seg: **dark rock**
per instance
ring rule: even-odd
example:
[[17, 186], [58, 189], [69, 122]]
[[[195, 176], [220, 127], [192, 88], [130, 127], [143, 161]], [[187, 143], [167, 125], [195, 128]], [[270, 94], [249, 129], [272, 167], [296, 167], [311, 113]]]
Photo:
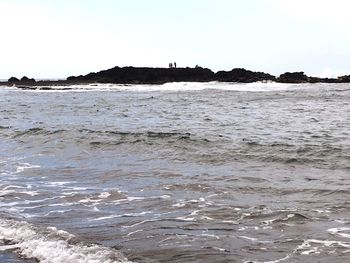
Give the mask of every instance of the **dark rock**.
[[274, 78], [276, 77], [269, 74], [261, 72], [255, 72], [241, 68], [236, 68], [230, 71], [220, 71], [215, 74], [215, 77], [217, 81], [226, 82], [240, 82], [247, 83], [259, 81], [273, 81], [277, 78]]
[[16, 83], [20, 81], [19, 79], [15, 77], [11, 77], [8, 81], [10, 83]]
[[26, 77], [27, 76], [23, 76], [20, 81], [22, 83], [30, 84], [31, 83], [35, 83], [36, 82], [35, 79]]
[[277, 78], [277, 82], [286, 83], [304, 83], [309, 82], [309, 80], [308, 76], [305, 75], [304, 72], [287, 72], [283, 74], [282, 74]]
[[338, 77], [338, 82], [343, 83], [350, 83], [350, 75], [344, 75], [346, 76], [342, 76]]
[[309, 83], [339, 83], [340, 81], [339, 79], [329, 78], [325, 78], [313, 77], [309, 77], [308, 80]]
[[141, 68], [135, 67], [115, 67], [110, 69], [97, 72], [93, 72], [86, 75], [74, 76], [68, 77], [65, 84], [86, 83], [105, 83], [128, 84], [160, 84], [168, 82], [205, 82], [209, 81], [232, 82], [236, 82], [247, 83], [259, 81], [275, 81], [283, 83], [331, 83], [350, 82], [350, 76], [343, 76], [336, 79], [332, 78], [327, 78], [309, 77], [302, 72], [287, 72], [281, 75], [277, 79], [275, 76], [262, 72], [255, 72], [241, 68], [236, 68], [230, 71], [220, 71], [215, 74], [209, 69], [197, 66], [194, 68], [153, 68], [145, 67]]
[[214, 81], [215, 74], [209, 69], [199, 67], [197, 68], [153, 68], [119, 67], [115, 67], [110, 69], [101, 71], [96, 73], [90, 73], [84, 76], [72, 76], [67, 78], [68, 82], [110, 83], [123, 84], [159, 84], [169, 82], [197, 82]]
[[67, 80], [47, 81], [40, 80], [36, 83], [34, 79], [23, 77], [20, 81], [15, 78], [11, 78], [7, 83], [11, 83], [21, 84], [25, 87], [30, 86], [51, 86], [60, 85], [104, 83], [127, 84], [161, 84], [169, 82], [206, 82], [210, 81], [231, 82], [236, 82], [247, 83], [259, 81], [275, 81], [283, 83], [350, 83], [350, 75], [337, 78], [329, 78], [309, 77], [302, 72], [287, 72], [281, 75], [277, 79], [275, 76], [262, 72], [255, 72], [241, 68], [236, 68], [230, 71], [221, 71], [214, 73], [209, 69], [197, 66], [194, 68], [161, 68], [139, 67], [116, 67], [109, 69], [90, 73], [86, 75], [74, 76], [68, 77]]

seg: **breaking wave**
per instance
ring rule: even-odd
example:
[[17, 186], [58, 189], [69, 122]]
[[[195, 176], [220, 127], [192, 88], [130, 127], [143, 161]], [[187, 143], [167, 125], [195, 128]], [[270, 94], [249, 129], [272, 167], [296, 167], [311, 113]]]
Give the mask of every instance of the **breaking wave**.
[[181, 91], [190, 91], [213, 90], [238, 91], [263, 92], [274, 91], [280, 91], [302, 89], [309, 86], [304, 84], [290, 84], [271, 82], [236, 83], [224, 82], [217, 82], [171, 82], [160, 85], [152, 85], [144, 84], [140, 85], [128, 84], [99, 84], [77, 85], [64, 86], [32, 87], [29, 89], [25, 89], [26, 92], [48, 92], [52, 91], [59, 92], [70, 92], [74, 91], [78, 92], [91, 91], [128, 91], [137, 92], [160, 91], [176, 92]]
[[125, 263], [129, 262], [122, 253], [114, 249], [94, 244], [87, 244], [81, 243], [76, 240], [75, 236], [65, 231], [59, 230], [53, 227], [49, 227], [41, 229], [26, 222], [22, 222], [11, 219], [0, 219], [0, 238], [3, 244], [0, 247], [0, 251], [15, 251], [23, 257], [37, 260], [41, 263], [59, 263], [64, 262], [87, 263], [98, 263], [102, 262], [107, 263]]

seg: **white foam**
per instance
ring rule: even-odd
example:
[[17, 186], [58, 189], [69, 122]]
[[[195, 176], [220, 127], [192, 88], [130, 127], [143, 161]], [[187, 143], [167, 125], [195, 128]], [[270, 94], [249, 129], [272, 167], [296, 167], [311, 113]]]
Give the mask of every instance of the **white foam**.
[[67, 210], [60, 210], [50, 211], [40, 216], [46, 217], [51, 215], [52, 214], [64, 214], [64, 213], [72, 211], [71, 209]]
[[18, 249], [20, 254], [28, 258], [32, 258], [36, 259], [41, 263], [60, 263], [64, 262], [85, 263], [98, 263], [102, 262], [107, 263], [130, 262], [119, 252], [115, 250], [97, 245], [93, 245], [89, 246], [80, 244], [72, 244], [68, 241], [74, 236], [67, 232], [50, 227], [42, 231], [25, 222], [19, 222], [12, 220], [8, 220], [0, 219], [0, 239], [5, 239], [10, 241], [15, 245], [6, 246], [2, 246], [0, 250], [9, 250]]
[[255, 243], [255, 242], [258, 243], [273, 243], [273, 241], [266, 241], [257, 239], [257, 238], [245, 236], [238, 236], [241, 238], [249, 240]]
[[[338, 235], [345, 238], [350, 238], [350, 232], [350, 228], [348, 227], [341, 227], [339, 228], [334, 228], [328, 229], [328, 232], [335, 235]], [[344, 233], [345, 231], [349, 232], [349, 233]]]
[[244, 261], [244, 263], [277, 263], [282, 262], [289, 259], [292, 256], [289, 254], [284, 257], [279, 259], [266, 261], [251, 261], [253, 260]]
[[35, 191], [23, 191], [18, 193], [22, 194], [26, 194], [31, 196], [35, 196], [39, 195], [39, 193]]
[[[91, 205], [91, 204], [95, 205], [101, 202], [101, 201], [105, 202], [105, 198], [106, 199], [112, 195], [111, 193], [107, 192], [103, 192], [97, 196], [98, 198], [93, 197], [89, 197], [79, 200], [79, 204], [80, 203], [87, 205]], [[142, 197], [128, 197], [126, 198], [120, 199], [113, 201], [112, 202], [116, 204], [122, 203], [124, 202], [138, 200], [142, 200], [146, 198]]]
[[72, 187], [68, 189], [70, 189], [76, 191], [84, 191], [88, 189], [85, 187]]
[[[338, 246], [345, 248], [350, 248], [350, 243], [348, 242], [339, 241], [335, 240], [323, 240], [311, 239], [307, 239], [309, 240], [304, 240], [302, 244], [297, 247], [294, 252], [299, 251], [302, 255], [317, 254], [319, 253], [318, 248], [317, 246], [320, 245], [325, 247], [329, 247]], [[314, 246], [311, 245], [313, 244]]]
[[103, 192], [97, 197], [102, 198], [104, 199], [109, 197], [110, 196], [112, 195], [108, 192]]
[[20, 173], [27, 169], [41, 168], [40, 167], [39, 165], [34, 165], [27, 163], [21, 163], [17, 166], [16, 171], [16, 173]]
[[[246, 263], [250, 262], [253, 263], [277, 263], [285, 261], [291, 258], [293, 254], [299, 253], [302, 255], [309, 255], [307, 256], [318, 254], [320, 253], [320, 247], [332, 247], [339, 246], [345, 248], [350, 248], [350, 243], [350, 242], [346, 242], [334, 240], [326, 240], [310, 239], [306, 239], [308, 240], [304, 240], [302, 244], [297, 246], [293, 251], [292, 253], [288, 254], [284, 257], [279, 259], [266, 261], [257, 261], [253, 260], [243, 261]], [[350, 228], [344, 228], [336, 229], [338, 228], [334, 228], [327, 230], [332, 234], [339, 234], [340, 231], [345, 231], [350, 229]], [[257, 241], [257, 239], [244, 236], [239, 237], [244, 238], [252, 241], [253, 242], [260, 242], [262, 241]], [[350, 249], [348, 250], [342, 252], [346, 253], [350, 252]], [[271, 241], [266, 241], [269, 242], [274, 243]], [[331, 250], [329, 253], [333, 253]]]
[[265, 82], [243, 83], [235, 83], [213, 82], [207, 82], [203, 83], [199, 82], [175, 82], [171, 83], [166, 83], [162, 85], [139, 85], [121, 86], [117, 88], [128, 91], [175, 91], [173, 92], [182, 91], [189, 91], [212, 90], [239, 91], [261, 92], [266, 91], [275, 91], [292, 89], [301, 88], [301, 84], [286, 84], [271, 82]]
[[63, 186], [67, 184], [74, 183], [76, 182], [71, 182], [63, 181], [61, 182], [48, 182], [47, 185], [50, 186]]
[[217, 235], [211, 234], [206, 230], [207, 231], [201, 231], [203, 232], [199, 235], [203, 237], [205, 237], [214, 238], [218, 240], [221, 238]]
[[[7, 188], [9, 187], [6, 187], [2, 190], [0, 190], [0, 197], [3, 197], [7, 195], [14, 194], [24, 194], [28, 195], [33, 196], [39, 195], [39, 193], [35, 191], [23, 191], [11, 190]], [[25, 187], [16, 187], [19, 189], [23, 189]]]
[[249, 241], [255, 242], [259, 240], [256, 238], [244, 236], [238, 236], [244, 239], [251, 240]]
[[117, 215], [119, 214], [114, 214], [107, 216], [95, 218], [90, 220], [91, 221], [95, 221], [106, 220], [115, 218], [126, 217], [136, 217], [141, 216], [152, 213], [151, 211], [142, 211], [144, 212], [136, 213], [131, 213], [123, 214]]
[[12, 188], [19, 189], [25, 189], [26, 187], [14, 185], [9, 185], [4, 188], [3, 189], [3, 190], [7, 190]]
[[144, 197], [127, 197], [127, 200], [130, 201], [136, 201], [143, 200], [146, 198]]
[[89, 196], [88, 198], [82, 199], [78, 201], [79, 203], [86, 204], [94, 204], [98, 203], [104, 199], [91, 199]]
[[135, 234], [139, 232], [143, 232], [143, 230], [142, 229], [138, 229], [138, 230], [133, 231], [127, 234], [127, 236], [130, 236]]
[[212, 246], [214, 247], [208, 246], [207, 247], [205, 246], [201, 248], [207, 249], [211, 249], [218, 250], [222, 252], [229, 252], [229, 251], [223, 248]]
[[172, 205], [174, 207], [183, 207], [189, 204], [193, 205], [194, 204], [198, 204], [198, 207], [206, 207], [208, 205], [212, 205], [212, 202], [210, 201], [206, 201], [206, 199], [202, 197], [197, 200], [196, 199], [186, 200], [179, 200], [179, 202]]
[[112, 219], [121, 217], [121, 215], [108, 215], [110, 216], [106, 216], [95, 218], [89, 220], [91, 221], [98, 221]]
[[184, 216], [182, 217], [177, 217], [175, 218], [176, 220], [188, 222], [195, 221], [196, 218], [194, 217], [190, 217]]
[[124, 228], [133, 228], [133, 227], [141, 225], [148, 222], [153, 222], [149, 220], [143, 220], [143, 221], [135, 223], [131, 225], [125, 226], [121, 226]]
[[78, 85], [69, 86], [69, 90], [65, 90], [68, 86], [55, 86], [53, 90], [27, 90], [23, 92], [77, 92], [100, 91], [124, 91], [141, 92], [164, 91], [170, 92], [187, 91], [197, 91], [209, 89], [215, 90], [238, 91], [260, 92], [277, 91], [308, 88], [319, 85], [320, 84], [290, 84], [271, 82], [238, 83], [218, 82], [173, 82], [160, 85], [131, 85], [109, 84]]

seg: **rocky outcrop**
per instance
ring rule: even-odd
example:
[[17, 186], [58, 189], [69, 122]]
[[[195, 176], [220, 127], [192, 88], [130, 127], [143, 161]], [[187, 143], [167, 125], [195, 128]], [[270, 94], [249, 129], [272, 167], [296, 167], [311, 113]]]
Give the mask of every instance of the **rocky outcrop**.
[[309, 83], [339, 83], [341, 82], [339, 78], [335, 79], [336, 78], [327, 78], [313, 77], [309, 77], [308, 80]]
[[67, 78], [67, 81], [70, 82], [108, 83], [125, 84], [159, 84], [169, 82], [202, 82], [211, 81], [215, 80], [215, 74], [209, 69], [199, 67], [193, 68], [148, 68], [126, 67], [114, 67], [114, 68], [106, 70], [101, 71], [96, 73], [90, 73], [84, 76], [78, 76], [76, 77], [72, 76]]
[[250, 71], [242, 68], [236, 68], [229, 71], [220, 71], [216, 73], [207, 68], [198, 67], [192, 68], [161, 68], [139, 67], [115, 67], [110, 69], [97, 72], [90, 73], [86, 75], [74, 76], [68, 77], [67, 80], [36, 80], [25, 76], [20, 79], [12, 76], [7, 82], [0, 82], [0, 85], [14, 86], [25, 89], [51, 89], [50, 86], [62, 86], [74, 84], [106, 83], [123, 84], [161, 84], [169, 82], [206, 82], [210, 81], [229, 82], [248, 83], [260, 81], [274, 81], [282, 83], [350, 83], [350, 75], [343, 76], [336, 78], [328, 78], [310, 77], [301, 72], [287, 72], [277, 77], [267, 73]]
[[23, 76], [20, 81], [20, 83], [27, 84], [32, 84], [36, 82], [34, 78], [29, 78], [25, 76]]
[[18, 83], [20, 80], [19, 79], [15, 77], [10, 77], [12, 78], [8, 79], [8, 83]]
[[346, 75], [344, 76], [338, 77], [338, 82], [343, 83], [350, 83], [350, 75]]
[[36, 82], [34, 78], [29, 78], [25, 76], [23, 76], [19, 81], [19, 79], [15, 77], [11, 77], [8, 81], [8, 83], [15, 84], [35, 84]]
[[220, 71], [215, 74], [215, 78], [217, 81], [226, 82], [235, 82], [248, 83], [260, 81], [272, 81], [276, 80], [276, 77], [272, 75], [262, 72], [255, 72], [241, 68], [236, 68], [229, 71]]
[[277, 78], [277, 82], [286, 83], [304, 83], [309, 82], [309, 77], [302, 72], [287, 72], [283, 74], [282, 74]]
[[286, 83], [350, 83], [350, 75], [345, 76], [341, 76], [337, 78], [326, 78], [314, 77], [310, 77], [304, 74], [304, 72], [297, 72], [289, 73], [291, 72], [286, 72], [278, 77], [276, 80], [277, 82]]

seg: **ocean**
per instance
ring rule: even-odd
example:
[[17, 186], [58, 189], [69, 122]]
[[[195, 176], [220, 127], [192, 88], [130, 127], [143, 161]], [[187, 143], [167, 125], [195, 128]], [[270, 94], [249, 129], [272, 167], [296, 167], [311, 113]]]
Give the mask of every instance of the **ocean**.
[[253, 262], [257, 263], [300, 262], [348, 262], [350, 257], [350, 84], [298, 84], [254, 83], [246, 84], [209, 82], [211, 83], [170, 83], [161, 85], [79, 85], [59, 90], [23, 90], [0, 86], [0, 262], [76, 263], [155, 262]]

